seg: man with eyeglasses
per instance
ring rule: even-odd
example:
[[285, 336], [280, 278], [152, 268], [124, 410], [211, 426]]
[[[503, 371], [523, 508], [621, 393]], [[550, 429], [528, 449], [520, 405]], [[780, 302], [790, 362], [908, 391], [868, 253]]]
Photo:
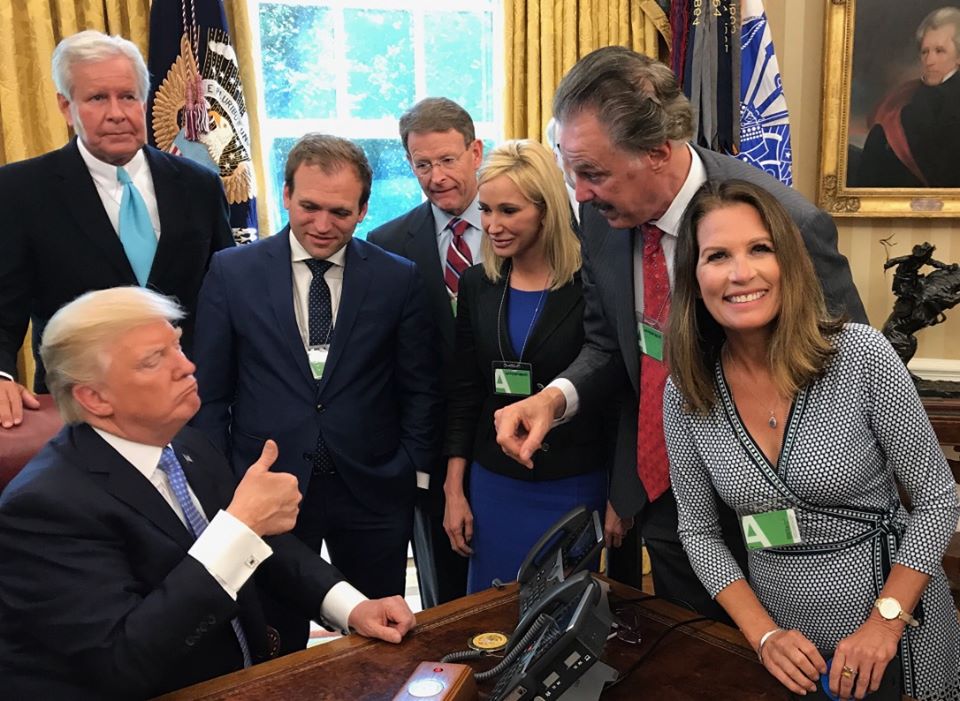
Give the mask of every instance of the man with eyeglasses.
[[[448, 379], [454, 360], [454, 324], [459, 276], [469, 266], [481, 262], [480, 242], [482, 233], [477, 195], [478, 189], [476, 173], [482, 161], [482, 142], [476, 138], [473, 120], [461, 106], [444, 97], [423, 99], [401, 116], [399, 123], [400, 135], [411, 167], [428, 201], [371, 232], [367, 240], [416, 263], [423, 279], [430, 309], [439, 331], [443, 361], [444, 378]], [[428, 494], [416, 511], [413, 542], [423, 606], [428, 607], [463, 596], [466, 591], [467, 560], [453, 552], [443, 529], [445, 461], [441, 460], [434, 468]]]

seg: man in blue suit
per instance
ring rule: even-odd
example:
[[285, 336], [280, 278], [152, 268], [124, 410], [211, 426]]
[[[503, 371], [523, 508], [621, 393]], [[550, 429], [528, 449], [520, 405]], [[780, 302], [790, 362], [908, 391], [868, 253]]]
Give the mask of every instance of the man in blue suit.
[[[351, 236], [366, 214], [373, 173], [362, 151], [349, 141], [327, 135], [307, 134], [291, 150], [285, 168], [284, 203], [289, 213], [289, 226], [266, 240], [215, 255], [199, 296], [195, 353], [203, 405], [194, 421], [229, 457], [238, 475], [258, 456], [266, 439], [276, 440], [280, 453], [274, 468], [295, 474], [305, 499], [294, 533], [318, 552], [324, 541], [333, 562], [360, 591], [373, 598], [404, 592], [407, 545], [411, 532], [418, 471], [428, 472], [437, 460], [442, 407], [440, 360], [420, 277], [414, 264]], [[308, 623], [301, 615], [278, 608], [267, 617], [282, 632], [281, 640], [305, 644]]]

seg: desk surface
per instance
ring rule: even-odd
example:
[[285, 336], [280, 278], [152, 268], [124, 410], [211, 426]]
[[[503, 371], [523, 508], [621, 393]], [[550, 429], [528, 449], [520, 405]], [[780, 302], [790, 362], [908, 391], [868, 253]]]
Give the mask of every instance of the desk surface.
[[[438, 659], [449, 652], [465, 649], [468, 638], [476, 633], [491, 630], [510, 631], [516, 624], [518, 613], [516, 584], [499, 591], [489, 590], [417, 614], [417, 629], [399, 645], [350, 636], [163, 696], [164, 701], [229, 699], [250, 701], [273, 698], [287, 701], [326, 700], [389, 701], [421, 661]], [[725, 699], [779, 701], [789, 699], [787, 691], [763, 668], [739, 632], [720, 623], [702, 622], [682, 627], [666, 635], [644, 662], [622, 683], [604, 693], [603, 701], [631, 701], [643, 697], [688, 701]], [[603, 660], [623, 672], [673, 623], [694, 618], [695, 614], [657, 599], [631, 605], [643, 636], [640, 645], [632, 645], [615, 638], [608, 642]], [[611, 603], [645, 596], [631, 588], [612, 582]], [[492, 667], [500, 658], [472, 662], [478, 671]], [[492, 681], [479, 686], [481, 699], [492, 689]]]

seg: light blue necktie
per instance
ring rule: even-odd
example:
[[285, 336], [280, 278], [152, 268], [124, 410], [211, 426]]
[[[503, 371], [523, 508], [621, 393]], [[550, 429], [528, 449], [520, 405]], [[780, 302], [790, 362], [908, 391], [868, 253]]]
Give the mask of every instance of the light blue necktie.
[[123, 167], [117, 167], [117, 178], [123, 187], [122, 196], [119, 213], [119, 235], [121, 243], [140, 286], [146, 286], [157, 247], [157, 240], [145, 202], [128, 174]]
[[[165, 446], [162, 452], [158, 467], [166, 474], [170, 486], [187, 520], [189, 529], [195, 537], [199, 537], [206, 528], [208, 523], [204, 515], [198, 511], [188, 491], [187, 482], [184, 472], [174, 452], [170, 446]], [[237, 638], [243, 657], [244, 667], [251, 667], [252, 661], [248, 644], [244, 633], [238, 618], [232, 618], [231, 623]]]

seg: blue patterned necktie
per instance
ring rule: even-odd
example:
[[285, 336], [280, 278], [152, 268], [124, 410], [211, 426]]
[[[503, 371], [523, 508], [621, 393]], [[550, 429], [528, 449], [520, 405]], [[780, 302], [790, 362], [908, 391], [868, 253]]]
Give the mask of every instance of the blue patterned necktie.
[[117, 167], [117, 178], [123, 187], [119, 216], [119, 238], [139, 284], [145, 287], [157, 248], [157, 240], [145, 202], [128, 174], [123, 167]]
[[335, 264], [327, 260], [307, 259], [306, 263], [313, 275], [309, 289], [308, 304], [309, 345], [313, 346], [329, 344], [332, 327], [332, 306], [330, 289], [323, 275]]
[[[188, 491], [186, 476], [174, 452], [170, 446], [165, 446], [162, 452], [158, 467], [167, 477], [168, 482], [187, 520], [188, 528], [195, 537], [199, 537], [209, 524], [204, 515], [198, 511]], [[238, 618], [232, 618], [231, 623], [243, 656], [244, 667], [251, 667], [252, 661], [248, 643]]]
[[[309, 346], [329, 345], [332, 331], [332, 304], [330, 290], [324, 276], [325, 272], [335, 264], [327, 260], [307, 259], [306, 263], [313, 275], [309, 289], [308, 304]], [[314, 475], [330, 475], [335, 473], [335, 467], [321, 432], [318, 432], [315, 452], [311, 454]]]

